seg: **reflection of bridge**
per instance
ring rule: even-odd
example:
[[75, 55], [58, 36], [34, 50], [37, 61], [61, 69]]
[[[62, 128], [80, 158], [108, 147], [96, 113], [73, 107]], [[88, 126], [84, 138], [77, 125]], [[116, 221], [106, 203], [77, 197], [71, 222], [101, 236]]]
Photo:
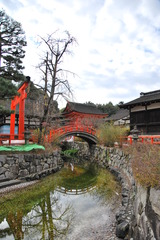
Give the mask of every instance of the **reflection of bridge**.
[[61, 193], [69, 195], [79, 195], [84, 194], [96, 188], [96, 185], [93, 185], [85, 187], [82, 189], [68, 189], [64, 187], [60, 187], [60, 186], [56, 188], [56, 192], [57, 191]]

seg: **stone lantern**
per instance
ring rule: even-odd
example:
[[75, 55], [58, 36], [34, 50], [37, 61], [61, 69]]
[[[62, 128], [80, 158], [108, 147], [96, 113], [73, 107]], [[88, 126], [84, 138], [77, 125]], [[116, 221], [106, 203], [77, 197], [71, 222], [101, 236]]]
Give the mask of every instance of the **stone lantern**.
[[132, 136], [132, 139], [135, 141], [137, 141], [140, 131], [138, 130], [136, 124], [134, 127], [130, 132]]
[[29, 142], [30, 137], [31, 133], [31, 132], [27, 130], [24, 132], [25, 144], [28, 144]]

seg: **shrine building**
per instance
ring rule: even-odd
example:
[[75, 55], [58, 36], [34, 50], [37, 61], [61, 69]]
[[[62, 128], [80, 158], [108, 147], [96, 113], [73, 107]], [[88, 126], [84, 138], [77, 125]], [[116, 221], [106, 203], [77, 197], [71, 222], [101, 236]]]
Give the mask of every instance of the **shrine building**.
[[[72, 102], [68, 102], [65, 108], [62, 113], [63, 118], [66, 119], [67, 123], [75, 126], [78, 125], [94, 126], [95, 127], [99, 122], [101, 120], [107, 117], [109, 115], [105, 113], [104, 113], [95, 106], [93, 105], [78, 103]], [[64, 124], [66, 125], [66, 121]]]
[[127, 109], [129, 110], [130, 118], [130, 129], [131, 131], [136, 124], [138, 130], [143, 134], [150, 134], [159, 135], [160, 133], [160, 90], [155, 90], [157, 91], [153, 91], [144, 93], [145, 92], [140, 93], [140, 97], [127, 103], [123, 104], [118, 107], [122, 108]]

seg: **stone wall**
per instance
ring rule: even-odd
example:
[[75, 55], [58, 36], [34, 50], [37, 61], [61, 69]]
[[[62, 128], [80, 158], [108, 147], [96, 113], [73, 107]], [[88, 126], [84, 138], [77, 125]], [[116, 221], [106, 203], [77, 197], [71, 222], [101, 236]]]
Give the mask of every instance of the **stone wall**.
[[91, 161], [98, 163], [101, 167], [108, 168], [117, 178], [120, 182], [122, 186], [122, 205], [119, 212], [116, 215], [116, 233], [117, 237], [124, 239], [141, 240], [156, 240], [160, 239], [160, 191], [152, 188], [144, 188], [136, 183], [133, 176], [132, 167], [131, 163], [132, 159], [130, 155], [125, 155], [121, 149], [117, 148], [109, 148], [101, 146], [94, 145], [90, 149], [86, 142], [83, 149], [83, 143], [77, 144], [71, 143], [71, 148], [79, 149], [79, 154], [83, 157], [87, 156], [87, 160], [89, 157]]
[[63, 164], [63, 162], [60, 155], [60, 152], [54, 150], [53, 154], [24, 154], [14, 154], [0, 155], [0, 181], [2, 181], [8, 179], [24, 179], [29, 180], [38, 179], [49, 174], [58, 170]]

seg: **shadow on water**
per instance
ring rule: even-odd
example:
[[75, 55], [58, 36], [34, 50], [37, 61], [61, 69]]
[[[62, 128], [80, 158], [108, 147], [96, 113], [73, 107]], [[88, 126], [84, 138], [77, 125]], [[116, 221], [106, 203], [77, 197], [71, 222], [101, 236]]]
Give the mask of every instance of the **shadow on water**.
[[17, 192], [6, 195], [0, 199], [0, 239], [8, 239], [6, 240], [15, 239], [19, 240], [22, 239], [67, 239], [76, 227], [77, 221], [81, 222], [84, 215], [87, 221], [87, 209], [94, 211], [95, 207], [100, 203], [107, 204], [115, 198], [116, 196], [115, 192], [119, 192], [120, 188], [112, 175], [105, 170], [99, 169], [94, 165], [78, 166], [69, 164], [71, 163], [66, 163], [64, 167], [60, 172], [46, 178], [41, 181], [34, 186], [28, 188]]

